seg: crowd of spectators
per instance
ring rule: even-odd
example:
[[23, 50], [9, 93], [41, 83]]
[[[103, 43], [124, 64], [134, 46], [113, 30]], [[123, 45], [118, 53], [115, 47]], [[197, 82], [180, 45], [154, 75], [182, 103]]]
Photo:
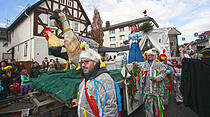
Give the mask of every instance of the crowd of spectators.
[[9, 64], [8, 59], [6, 59], [0, 62], [0, 100], [8, 98], [13, 96], [24, 95], [28, 93], [30, 91], [31, 93], [34, 89], [33, 85], [30, 83], [30, 79], [39, 77], [41, 74], [46, 72], [56, 70], [60, 70], [60, 63], [57, 57], [56, 60], [50, 59], [50, 61], [49, 62], [47, 57], [46, 56], [42, 62], [42, 65], [38, 65], [40, 64], [36, 61], [32, 61], [31, 67], [30, 65], [27, 69], [25, 65], [24, 67], [24, 62], [18, 61], [18, 63], [15, 59], [11, 59], [11, 61]]

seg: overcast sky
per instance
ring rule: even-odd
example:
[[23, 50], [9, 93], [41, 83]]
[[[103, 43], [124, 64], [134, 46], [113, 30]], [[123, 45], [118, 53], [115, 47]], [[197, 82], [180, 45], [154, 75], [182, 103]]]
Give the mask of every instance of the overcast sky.
[[[154, 18], [160, 27], [175, 27], [183, 34], [179, 38], [179, 43], [188, 42], [197, 39], [193, 36], [195, 32], [199, 33], [203, 31], [210, 30], [210, 0], [80, 0], [80, 1], [88, 16], [92, 23], [93, 11], [95, 7], [99, 10], [103, 23], [104, 27], [106, 21], [110, 21], [111, 25], [114, 24], [139, 18], [144, 16], [142, 12], [146, 9], [148, 13], [147, 13], [150, 17]], [[10, 24], [28, 5], [32, 5], [39, 0], [0, 0], [0, 27], [4, 27], [6, 23], [5, 17], [11, 20]], [[180, 39], [185, 36], [186, 40], [184, 42]]]

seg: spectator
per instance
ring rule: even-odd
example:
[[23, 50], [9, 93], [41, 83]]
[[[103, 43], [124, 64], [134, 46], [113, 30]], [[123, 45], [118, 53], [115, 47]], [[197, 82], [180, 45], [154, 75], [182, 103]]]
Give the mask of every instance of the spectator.
[[30, 82], [30, 77], [27, 73], [27, 70], [26, 69], [22, 69], [21, 74], [21, 95], [27, 94], [29, 90], [32, 91], [33, 91], [34, 88], [33, 87], [30, 83], [29, 80]]
[[55, 67], [55, 66], [52, 62], [52, 65], [51, 63], [48, 69], [48, 71], [52, 71], [56, 70]]
[[1, 67], [0, 72], [1, 72], [5, 71], [4, 67], [6, 67], [6, 62], [4, 61], [1, 62]]
[[0, 101], [2, 98], [2, 93], [4, 89], [2, 85], [2, 79], [0, 79]]
[[6, 74], [6, 72], [3, 72], [1, 75], [1, 79], [3, 90], [1, 93], [1, 95], [2, 99], [6, 99], [9, 94], [9, 79]]
[[16, 79], [14, 77], [12, 80], [12, 83], [9, 87], [10, 92], [14, 94], [16, 96], [18, 96], [18, 93], [20, 93], [20, 86]]
[[57, 57], [55, 63], [55, 68], [56, 70], [60, 70], [60, 63]]
[[15, 59], [11, 59], [11, 66], [14, 68], [12, 69], [16, 71], [17, 69], [18, 71], [19, 65], [17, 64]]
[[24, 63], [20, 62], [17, 70], [20, 74], [22, 70], [22, 69], [26, 69], [26, 67], [22, 64]]
[[6, 64], [7, 67], [9, 64], [8, 59], [4, 59], [4, 61]]
[[37, 78], [41, 73], [41, 68], [38, 62], [36, 60], [33, 64], [31, 71], [31, 78]]
[[10, 86], [12, 83], [12, 79], [15, 78], [18, 82], [19, 84], [20, 82], [20, 77], [18, 73], [15, 71], [11, 69], [16, 69], [14, 68], [10, 65], [8, 67], [7, 65], [4, 69], [6, 70], [6, 74], [9, 79], [9, 82], [8, 82]]
[[43, 68], [44, 72], [48, 72], [47, 71], [49, 67], [49, 64], [48, 59], [46, 56], [42, 62], [42, 70]]

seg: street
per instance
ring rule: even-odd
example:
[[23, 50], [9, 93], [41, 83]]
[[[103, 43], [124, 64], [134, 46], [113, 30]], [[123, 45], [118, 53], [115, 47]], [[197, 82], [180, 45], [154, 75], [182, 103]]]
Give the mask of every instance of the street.
[[[165, 112], [164, 117], [198, 117], [198, 115], [189, 108], [184, 106], [184, 104], [183, 103], [178, 105], [176, 104], [174, 99], [173, 98], [172, 96], [169, 100], [169, 104], [166, 111]], [[140, 108], [137, 110], [128, 117], [145, 117], [145, 115], [142, 109]]]

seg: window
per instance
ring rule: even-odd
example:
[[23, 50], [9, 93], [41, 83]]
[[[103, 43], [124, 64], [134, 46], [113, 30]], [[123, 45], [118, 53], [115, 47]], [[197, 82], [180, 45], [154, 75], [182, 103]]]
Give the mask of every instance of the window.
[[78, 23], [75, 23], [74, 27], [74, 31], [76, 31], [77, 33], [78, 29]]
[[114, 37], [110, 37], [110, 41], [113, 42], [111, 41], [116, 41], [116, 38]]
[[120, 28], [120, 30], [119, 28], [120, 32], [124, 32], [124, 28]]
[[69, 0], [68, 1], [67, 5], [71, 7], [71, 1]]
[[51, 27], [55, 27], [54, 22], [54, 20], [50, 20], [49, 26]]
[[116, 44], [110, 44], [110, 47], [116, 47]]
[[110, 34], [115, 34], [115, 30], [110, 30]]
[[24, 46], [24, 57], [28, 56], [27, 55], [27, 50], [28, 46], [27, 41]]
[[120, 35], [120, 40], [124, 40], [125, 38], [125, 36], [124, 35]]
[[60, 0], [60, 3], [63, 4], [65, 3], [65, 0]]
[[3, 43], [3, 47], [8, 47], [8, 41], [4, 40]]

